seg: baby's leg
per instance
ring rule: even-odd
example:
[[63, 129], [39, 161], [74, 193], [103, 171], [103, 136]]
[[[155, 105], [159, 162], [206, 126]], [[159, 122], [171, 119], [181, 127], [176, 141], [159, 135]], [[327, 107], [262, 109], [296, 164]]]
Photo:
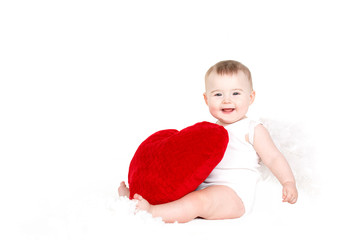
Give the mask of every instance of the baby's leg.
[[163, 221], [168, 222], [187, 222], [197, 217], [208, 219], [228, 219], [241, 217], [245, 212], [243, 204], [241, 200], [232, 189], [226, 186], [222, 186], [213, 186], [197, 191], [192, 192], [177, 200], [169, 203], [157, 205], [151, 205], [139, 195], [135, 194], [134, 198], [138, 200], [137, 208], [141, 210], [145, 210], [151, 213], [155, 217], [162, 217]]
[[130, 193], [129, 189], [126, 185], [124, 181], [123, 180], [120, 184], [119, 189], [118, 187], [118, 192], [119, 196], [124, 196], [129, 197]]

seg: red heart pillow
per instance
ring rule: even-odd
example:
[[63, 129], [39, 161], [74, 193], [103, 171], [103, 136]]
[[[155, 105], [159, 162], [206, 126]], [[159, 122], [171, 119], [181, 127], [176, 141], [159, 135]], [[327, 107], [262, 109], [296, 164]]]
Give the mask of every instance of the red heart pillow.
[[131, 200], [136, 192], [152, 204], [161, 204], [176, 200], [193, 191], [202, 183], [221, 160], [225, 152], [229, 140], [227, 131], [221, 126], [207, 122], [201, 122], [180, 131], [172, 129], [164, 130], [154, 133], [143, 142], [138, 148], [130, 164], [128, 178]]

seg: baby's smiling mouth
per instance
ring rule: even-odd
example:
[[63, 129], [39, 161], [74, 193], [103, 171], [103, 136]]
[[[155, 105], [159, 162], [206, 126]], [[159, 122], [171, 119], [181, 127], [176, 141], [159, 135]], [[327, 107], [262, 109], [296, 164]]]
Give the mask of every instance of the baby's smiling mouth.
[[225, 113], [230, 113], [234, 111], [236, 109], [234, 108], [222, 108], [221, 111]]

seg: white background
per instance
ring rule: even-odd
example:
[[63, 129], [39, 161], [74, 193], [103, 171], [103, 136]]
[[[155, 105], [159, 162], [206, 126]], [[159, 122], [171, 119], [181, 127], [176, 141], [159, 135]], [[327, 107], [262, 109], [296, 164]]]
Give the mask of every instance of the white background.
[[31, 220], [33, 216], [41, 214], [84, 186], [114, 184], [114, 192], [120, 180], [127, 179], [128, 165], [139, 143], [150, 134], [160, 129], [173, 128], [180, 129], [200, 121], [213, 121], [203, 100], [204, 74], [210, 66], [221, 60], [236, 59], [251, 69], [257, 97], [248, 115], [302, 122], [313, 135], [321, 156], [318, 160], [324, 167], [323, 175], [330, 182], [339, 186], [342, 191], [333, 195], [338, 201], [334, 208], [354, 200], [357, 193], [351, 186], [359, 159], [357, 152], [358, 122], [358, 101], [360, 41], [359, 30], [359, 9], [354, 1], [168, 1], [75, 1], [1, 1], [0, 6], [0, 153], [1, 218], [7, 223], [14, 224]]

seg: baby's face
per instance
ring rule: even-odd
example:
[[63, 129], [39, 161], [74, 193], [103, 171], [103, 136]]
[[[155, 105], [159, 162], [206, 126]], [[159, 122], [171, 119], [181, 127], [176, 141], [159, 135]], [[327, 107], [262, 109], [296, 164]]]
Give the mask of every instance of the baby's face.
[[210, 113], [218, 120], [218, 124], [225, 126], [245, 118], [249, 107], [254, 100], [255, 96], [255, 92], [251, 88], [249, 81], [245, 74], [240, 71], [236, 74], [230, 75], [219, 75], [215, 72], [211, 73], [206, 82], [206, 91], [204, 95], [205, 100], [209, 108]]

